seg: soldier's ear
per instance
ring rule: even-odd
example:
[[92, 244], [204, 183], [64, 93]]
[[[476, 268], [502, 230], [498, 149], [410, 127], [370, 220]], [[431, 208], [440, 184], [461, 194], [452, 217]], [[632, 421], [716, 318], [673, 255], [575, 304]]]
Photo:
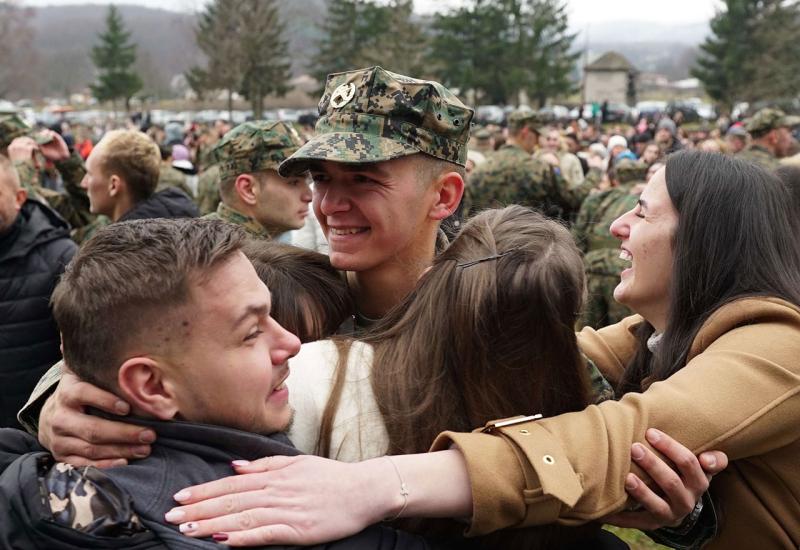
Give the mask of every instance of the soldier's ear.
[[117, 196], [121, 193], [124, 183], [122, 179], [117, 175], [110, 175], [108, 182], [108, 188], [109, 196], [113, 197]]
[[435, 220], [443, 220], [454, 213], [462, 199], [464, 191], [464, 181], [461, 175], [456, 172], [445, 172], [438, 177], [432, 188], [435, 193], [435, 201], [432, 205], [429, 212], [429, 217]]
[[126, 360], [119, 369], [117, 379], [122, 398], [132, 405], [132, 410], [162, 420], [169, 420], [175, 417], [178, 412], [178, 401], [172, 386], [166, 377], [164, 371], [157, 362], [148, 357], [135, 357]]
[[234, 187], [239, 198], [245, 205], [254, 206], [257, 204], [258, 194], [258, 182], [255, 176], [248, 174], [240, 174], [236, 179], [234, 183]]

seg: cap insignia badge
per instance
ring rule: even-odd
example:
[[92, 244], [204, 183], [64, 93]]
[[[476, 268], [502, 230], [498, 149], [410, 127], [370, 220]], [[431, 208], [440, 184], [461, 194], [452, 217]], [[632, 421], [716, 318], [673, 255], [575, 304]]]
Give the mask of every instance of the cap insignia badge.
[[332, 94], [330, 102], [331, 106], [335, 108], [340, 108], [342, 107], [352, 100], [355, 94], [356, 88], [355, 84], [351, 83], [346, 83], [337, 87]]

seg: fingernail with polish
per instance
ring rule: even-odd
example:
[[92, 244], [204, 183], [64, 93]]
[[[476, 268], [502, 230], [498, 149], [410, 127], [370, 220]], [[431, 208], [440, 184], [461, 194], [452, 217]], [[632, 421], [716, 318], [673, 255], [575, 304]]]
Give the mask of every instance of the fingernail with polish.
[[235, 460], [230, 463], [234, 467], [239, 467], [246, 466], [250, 464], [250, 462], [246, 460]]
[[181, 510], [173, 509], [165, 514], [165, 520], [171, 523], [178, 523], [185, 518], [185, 512]]
[[179, 527], [180, 532], [185, 534], [190, 533], [198, 529], [198, 524], [195, 522], [189, 522], [187, 523], [181, 524]]
[[191, 497], [191, 493], [187, 490], [182, 490], [173, 495], [173, 499], [179, 502], [185, 501], [189, 499]]
[[628, 490], [634, 490], [637, 486], [637, 479], [631, 474], [630, 474], [626, 477], [625, 484], [625, 488]]
[[645, 455], [645, 451], [643, 446], [639, 443], [633, 443], [631, 451], [631, 455], [634, 460], [641, 460]]
[[651, 428], [647, 430], [647, 439], [652, 443], [656, 443], [661, 439], [662, 435], [662, 434], [659, 430]]
[[227, 541], [229, 537], [228, 536], [227, 534], [223, 533], [215, 533], [211, 536], [215, 541], [222, 542]]

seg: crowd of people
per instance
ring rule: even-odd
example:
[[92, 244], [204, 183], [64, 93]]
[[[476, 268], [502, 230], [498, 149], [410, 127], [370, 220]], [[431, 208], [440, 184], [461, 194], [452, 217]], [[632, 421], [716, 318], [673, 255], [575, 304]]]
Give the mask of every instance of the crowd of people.
[[604, 523], [645, 530], [654, 540], [675, 548], [796, 548], [800, 542], [800, 476], [796, 467], [800, 405], [800, 250], [797, 246], [797, 143], [792, 134], [800, 119], [767, 108], [742, 121], [720, 120], [715, 129], [689, 131], [667, 116], [630, 127], [550, 120], [525, 106], [510, 113], [504, 127], [476, 125], [472, 110], [441, 84], [372, 67], [329, 75], [316, 121], [249, 121], [232, 128], [227, 124], [111, 129], [99, 136], [78, 128], [31, 129], [14, 116], [0, 120], [0, 424], [0, 511], [0, 547], [169, 547], [317, 545], [321, 548], [626, 548], [626, 543], [601, 527]]

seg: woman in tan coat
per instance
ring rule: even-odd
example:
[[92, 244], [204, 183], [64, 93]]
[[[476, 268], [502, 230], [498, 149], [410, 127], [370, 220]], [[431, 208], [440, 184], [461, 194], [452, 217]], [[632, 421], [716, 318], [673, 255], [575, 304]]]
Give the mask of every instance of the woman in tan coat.
[[[312, 457], [267, 459], [237, 468], [244, 475], [205, 487], [191, 488], [180, 501], [188, 519], [213, 518], [204, 527], [230, 533], [229, 543], [309, 542], [342, 536], [382, 517], [405, 516], [470, 517], [468, 533], [477, 535], [503, 528], [558, 522], [575, 525], [623, 510], [628, 502], [625, 486], [640, 483], [631, 472], [630, 449], [633, 442], [645, 442], [646, 427], [658, 428], [650, 437], [669, 433], [695, 453], [716, 448], [729, 454], [732, 466], [712, 480], [710, 489], [720, 527], [709, 548], [797, 548], [800, 543], [800, 360], [800, 254], [792, 228], [789, 194], [779, 181], [756, 166], [719, 155], [689, 151], [673, 155], [649, 183], [635, 209], [620, 218], [611, 226], [631, 267], [623, 271], [614, 297], [640, 314], [598, 332], [586, 328], [579, 337], [583, 351], [626, 393], [621, 400], [542, 420], [493, 424], [470, 434], [446, 432], [434, 444], [435, 453], [379, 459], [349, 466]], [[237, 490], [244, 491], [231, 506], [230, 497], [204, 499]]]

